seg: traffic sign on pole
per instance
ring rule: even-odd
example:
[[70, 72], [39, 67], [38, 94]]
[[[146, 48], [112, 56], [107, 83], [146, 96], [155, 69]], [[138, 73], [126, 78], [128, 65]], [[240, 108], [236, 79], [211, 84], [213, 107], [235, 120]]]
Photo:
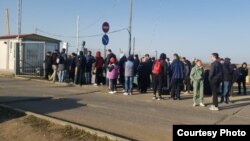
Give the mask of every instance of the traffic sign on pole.
[[105, 34], [102, 38], [102, 42], [104, 46], [108, 45], [109, 41], [109, 39], [108, 35]]
[[108, 33], [108, 32], [110, 28], [109, 23], [108, 22], [104, 22], [102, 26], [102, 29], [104, 33]]

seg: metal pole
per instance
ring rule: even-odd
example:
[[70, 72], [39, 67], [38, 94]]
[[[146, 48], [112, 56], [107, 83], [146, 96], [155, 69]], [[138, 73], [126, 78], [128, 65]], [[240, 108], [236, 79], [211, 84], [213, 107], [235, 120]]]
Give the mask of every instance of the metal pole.
[[156, 59], [158, 59], [158, 55], [157, 50], [155, 50], [156, 56], [155, 60]]
[[17, 26], [18, 38], [21, 33], [21, 27], [22, 13], [22, 0], [18, 0], [18, 18], [17, 16], [18, 20], [17, 18], [18, 24]]
[[106, 44], [104, 47], [104, 58], [106, 58]]
[[133, 8], [133, 0], [130, 0], [130, 10], [129, 25], [128, 29], [129, 35], [129, 46], [128, 55], [132, 54], [131, 53], [131, 48], [132, 34], [132, 22]]
[[79, 51], [79, 22], [80, 18], [81, 17], [77, 16], [77, 45], [76, 43], [77, 49], [77, 54]]
[[133, 54], [134, 56], [135, 48], [135, 36], [133, 39]]

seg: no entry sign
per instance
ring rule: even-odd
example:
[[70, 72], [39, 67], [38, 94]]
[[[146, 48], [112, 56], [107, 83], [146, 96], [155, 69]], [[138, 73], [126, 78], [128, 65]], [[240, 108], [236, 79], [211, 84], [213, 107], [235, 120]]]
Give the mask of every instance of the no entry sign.
[[102, 26], [102, 29], [104, 33], [107, 33], [109, 31], [110, 27], [108, 22], [104, 22]]

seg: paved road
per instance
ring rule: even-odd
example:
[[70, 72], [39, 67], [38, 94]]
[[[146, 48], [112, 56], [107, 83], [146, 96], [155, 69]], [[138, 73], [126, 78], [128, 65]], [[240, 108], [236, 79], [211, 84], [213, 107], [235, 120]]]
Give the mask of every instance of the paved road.
[[[209, 111], [208, 106], [192, 108], [192, 95], [182, 95], [182, 100], [178, 101], [169, 100], [167, 95], [165, 100], [161, 101], [151, 100], [152, 94], [138, 94], [131, 96], [123, 96], [120, 92], [116, 95], [110, 95], [106, 93], [104, 87], [90, 86], [86, 86], [80, 87], [61, 85], [30, 80], [15, 79], [7, 78], [0, 78], [0, 103], [4, 103], [10, 106], [58, 118], [105, 131], [137, 140], [150, 141], [161, 141], [172, 140], [172, 125], [175, 124], [250, 124], [250, 95], [244, 96], [235, 96], [232, 98], [233, 104], [221, 104], [222, 111]], [[207, 105], [211, 104], [211, 97], [206, 97], [205, 102]]]

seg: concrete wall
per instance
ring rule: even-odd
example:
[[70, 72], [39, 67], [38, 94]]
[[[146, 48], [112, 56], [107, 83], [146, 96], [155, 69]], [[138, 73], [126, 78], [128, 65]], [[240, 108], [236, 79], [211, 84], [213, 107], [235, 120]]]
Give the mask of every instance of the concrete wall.
[[0, 40], [0, 70], [8, 70], [7, 67], [8, 67], [7, 65], [8, 63], [7, 64], [8, 58], [7, 59], [8, 56], [8, 52], [7, 48], [8, 44], [5, 40]]
[[10, 72], [14, 72], [15, 56], [15, 49], [17, 40], [16, 39], [10, 40], [4, 39], [6, 40], [0, 40], [0, 71]]

